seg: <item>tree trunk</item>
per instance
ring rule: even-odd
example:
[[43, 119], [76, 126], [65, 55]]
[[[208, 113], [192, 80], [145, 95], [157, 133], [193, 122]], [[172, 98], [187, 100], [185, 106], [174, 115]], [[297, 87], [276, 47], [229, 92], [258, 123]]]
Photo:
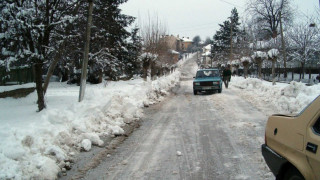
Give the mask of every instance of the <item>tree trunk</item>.
[[93, 0], [88, 0], [89, 4], [88, 11], [87, 25], [86, 30], [86, 35], [84, 52], [84, 56], [82, 66], [81, 76], [80, 87], [79, 97], [79, 101], [80, 103], [83, 99], [85, 92], [86, 82], [87, 74], [88, 58], [90, 42], [91, 29], [92, 23], [92, 18], [93, 4]]
[[[51, 77], [53, 73], [55, 68], [59, 61], [61, 56], [60, 57], [60, 52], [60, 51], [56, 53], [58, 53], [55, 57], [48, 70], [46, 78], [44, 83], [43, 88], [44, 96], [46, 93], [46, 91], [48, 87], [50, 80]], [[60, 47], [59, 50], [61, 50]]]
[[287, 78], [287, 69], [286, 64], [287, 60], [286, 51], [286, 45], [284, 39], [283, 30], [282, 21], [282, 17], [281, 17], [282, 15], [280, 10], [280, 26], [281, 36], [282, 48], [282, 52], [284, 64], [284, 78]]
[[262, 79], [262, 62], [258, 62], [258, 75], [259, 79]]
[[273, 59], [272, 62], [272, 85], [276, 85], [275, 78], [275, 65], [276, 59]]
[[292, 82], [294, 79], [294, 68], [292, 68]]
[[[304, 78], [305, 70], [305, 66], [303, 62], [301, 64], [301, 72], [300, 79], [305, 79]], [[302, 75], [302, 78], [301, 77]]]
[[38, 98], [37, 102], [38, 106], [38, 110], [39, 112], [45, 108], [44, 95], [42, 84], [42, 68], [43, 64], [38, 61], [37, 60], [34, 66], [35, 66], [35, 78], [37, 94]]

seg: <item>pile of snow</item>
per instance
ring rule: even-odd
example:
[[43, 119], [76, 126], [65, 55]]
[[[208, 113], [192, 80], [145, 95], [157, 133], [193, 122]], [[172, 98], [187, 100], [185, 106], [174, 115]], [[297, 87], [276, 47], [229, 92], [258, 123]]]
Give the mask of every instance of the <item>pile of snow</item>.
[[[143, 116], [143, 107], [159, 102], [169, 91], [173, 87], [179, 82], [180, 72], [181, 71], [177, 70], [171, 74], [152, 81], [145, 81], [142, 79], [136, 79], [128, 81], [110, 82], [106, 85], [103, 83], [96, 85], [87, 85], [84, 100], [78, 104], [79, 86], [56, 82], [50, 84], [45, 97], [47, 108], [37, 114], [37, 107], [36, 102], [37, 98], [36, 91], [26, 97], [18, 99], [10, 98], [1, 99], [0, 104], [1, 123], [0, 132], [0, 179], [55, 179], [60, 171], [72, 160], [73, 156], [82, 150], [89, 151], [93, 145], [101, 146], [105, 143], [99, 138], [106, 135], [109, 136], [124, 134], [123, 125], [137, 120]], [[7, 87], [0, 87], [1, 92], [10, 89]], [[34, 87], [34, 84], [28, 84], [23, 87]]]
[[277, 85], [272, 85], [272, 82], [268, 82], [263, 80], [261, 80], [254, 78], [249, 78], [245, 79], [242, 77], [232, 77], [230, 84], [231, 85], [240, 89], [242, 89], [242, 93], [249, 94], [250, 99], [249, 100], [256, 104], [259, 102], [266, 104], [271, 104], [278, 113], [285, 114], [297, 114], [301, 111], [311, 102], [318, 96], [320, 95], [320, 84], [311, 86], [306, 86], [304, 83], [292, 81], [290, 84], [281, 83], [277, 83]]

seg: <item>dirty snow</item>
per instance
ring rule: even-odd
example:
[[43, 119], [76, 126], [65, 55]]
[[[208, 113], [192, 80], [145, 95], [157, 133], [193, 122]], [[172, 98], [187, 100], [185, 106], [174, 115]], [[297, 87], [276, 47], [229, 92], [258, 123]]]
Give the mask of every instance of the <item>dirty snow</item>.
[[[65, 171], [64, 166], [81, 150], [89, 151], [92, 145], [100, 146], [104, 143], [99, 137], [117, 135], [124, 133], [122, 126], [138, 119], [143, 116], [142, 107], [159, 102], [179, 80], [181, 71], [177, 70], [172, 74], [153, 81], [138, 79], [127, 81], [111, 82], [94, 85], [87, 85], [85, 98], [82, 102], [78, 103], [79, 86], [56, 82], [50, 84], [46, 96], [47, 108], [37, 114], [36, 97], [35, 92], [24, 98], [17, 99], [11, 98], [0, 99], [0, 121], [1, 125], [0, 130], [0, 179], [55, 179], [60, 171]], [[320, 85], [309, 86], [296, 82], [288, 84], [278, 83], [274, 86], [269, 82], [253, 78], [232, 77], [231, 85], [237, 88], [252, 104], [270, 105], [279, 113], [297, 114], [310, 102], [320, 94]], [[255, 126], [251, 124], [237, 124], [234, 126]], [[6, 88], [0, 87], [2, 91]]]

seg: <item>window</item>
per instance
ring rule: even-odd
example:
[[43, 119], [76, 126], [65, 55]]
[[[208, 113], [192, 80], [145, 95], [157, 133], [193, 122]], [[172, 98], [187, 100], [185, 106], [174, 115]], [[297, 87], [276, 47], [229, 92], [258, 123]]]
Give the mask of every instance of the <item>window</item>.
[[320, 116], [315, 124], [314, 123], [313, 129], [316, 133], [320, 135]]

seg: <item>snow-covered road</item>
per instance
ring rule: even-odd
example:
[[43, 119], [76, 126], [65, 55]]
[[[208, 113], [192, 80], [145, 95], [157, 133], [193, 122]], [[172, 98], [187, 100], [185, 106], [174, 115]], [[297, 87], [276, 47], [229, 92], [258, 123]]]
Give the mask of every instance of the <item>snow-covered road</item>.
[[[260, 147], [264, 140], [264, 127], [268, 116], [273, 110], [262, 107], [258, 109], [240, 96], [241, 91], [233, 87], [226, 89], [220, 94], [205, 94], [194, 96], [192, 93], [192, 77], [195, 73], [196, 69], [195, 61], [191, 60], [186, 63], [182, 69], [182, 74], [180, 86], [174, 89], [172, 95], [162, 102], [152, 106], [144, 111], [145, 115], [142, 120], [141, 127], [131, 134], [111, 155], [103, 157], [99, 166], [86, 172], [84, 179], [275, 179], [264, 162], [261, 152]], [[63, 179], [70, 179], [78, 176], [74, 174], [71, 176], [63, 177]]]

